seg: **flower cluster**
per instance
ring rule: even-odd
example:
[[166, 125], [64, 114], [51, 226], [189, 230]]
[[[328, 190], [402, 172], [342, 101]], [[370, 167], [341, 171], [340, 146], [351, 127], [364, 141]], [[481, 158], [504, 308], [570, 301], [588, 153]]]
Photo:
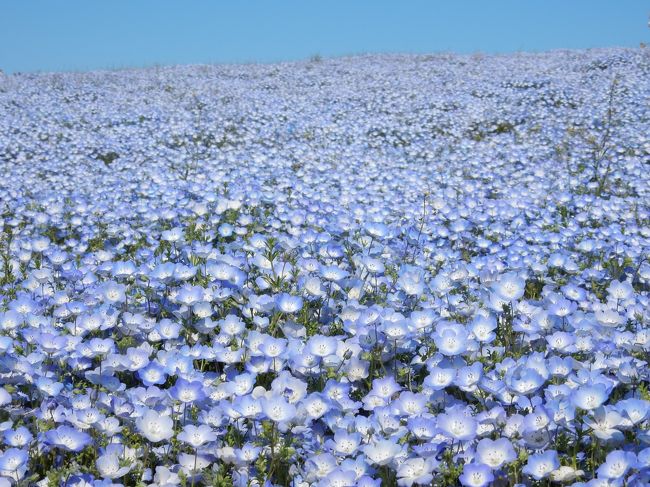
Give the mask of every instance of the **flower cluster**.
[[533, 485], [540, 482], [579, 486], [641, 486], [650, 484], [650, 178], [649, 55], [643, 49], [574, 51], [502, 56], [377, 56], [266, 66], [202, 66], [109, 72], [2, 76], [0, 80], [0, 428], [0, 486], [291, 486]]

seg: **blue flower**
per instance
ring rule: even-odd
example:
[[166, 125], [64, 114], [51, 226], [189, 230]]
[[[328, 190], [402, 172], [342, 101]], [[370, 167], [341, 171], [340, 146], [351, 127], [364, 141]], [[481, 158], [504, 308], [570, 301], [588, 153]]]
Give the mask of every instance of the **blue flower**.
[[197, 426], [188, 424], [184, 426], [183, 431], [176, 436], [178, 440], [187, 444], [196, 449], [206, 443], [217, 440], [217, 436], [209, 425], [201, 425]]
[[572, 394], [572, 402], [577, 407], [584, 410], [592, 410], [597, 408], [607, 401], [609, 394], [607, 388], [602, 384], [594, 384], [592, 385], [586, 385], [578, 387]]
[[479, 463], [468, 463], [463, 466], [463, 470], [459, 478], [459, 480], [464, 487], [483, 487], [492, 483], [494, 479], [494, 476], [491, 469], [486, 465]]
[[171, 417], [160, 414], [153, 410], [147, 409], [143, 415], [136, 420], [136, 425], [140, 433], [148, 440], [154, 443], [170, 439], [173, 435], [173, 421]]
[[165, 369], [161, 364], [156, 361], [152, 361], [146, 366], [141, 368], [137, 371], [137, 375], [145, 386], [149, 386], [163, 384], [167, 381], [167, 375]]
[[522, 471], [523, 473], [532, 477], [536, 480], [540, 480], [548, 476], [552, 472], [560, 467], [559, 457], [557, 451], [553, 450], [549, 450], [542, 453], [531, 455], [528, 458], [527, 464], [523, 467]]
[[437, 421], [438, 428], [447, 436], [455, 441], [466, 441], [474, 439], [476, 437], [478, 425], [475, 419], [466, 411], [462, 409], [454, 409], [438, 416]]
[[45, 433], [45, 440], [47, 444], [53, 447], [60, 448], [67, 451], [78, 452], [92, 443], [92, 437], [86, 433], [70, 427], [63, 425]]
[[437, 325], [434, 337], [434, 341], [440, 353], [449, 356], [459, 355], [468, 350], [468, 332], [461, 324], [448, 322], [446, 323], [440, 323]]
[[598, 467], [597, 474], [599, 478], [615, 479], [613, 480], [623, 479], [630, 469], [636, 468], [637, 462], [637, 458], [634, 453], [621, 450], [616, 450], [609, 453], [608, 454], [604, 463]]
[[172, 398], [183, 403], [192, 403], [203, 400], [206, 396], [204, 389], [203, 383], [199, 381], [189, 381], [180, 377], [169, 390], [169, 393]]
[[283, 398], [279, 396], [273, 396], [269, 398], [261, 398], [260, 401], [263, 413], [265, 414], [267, 418], [275, 422], [287, 422], [292, 420], [296, 414], [296, 407], [292, 404], [288, 402]]
[[516, 460], [517, 455], [511, 442], [505, 438], [500, 438], [496, 440], [492, 440], [485, 438], [478, 442], [476, 449], [476, 457], [479, 462], [488, 466], [493, 469], [497, 469]]

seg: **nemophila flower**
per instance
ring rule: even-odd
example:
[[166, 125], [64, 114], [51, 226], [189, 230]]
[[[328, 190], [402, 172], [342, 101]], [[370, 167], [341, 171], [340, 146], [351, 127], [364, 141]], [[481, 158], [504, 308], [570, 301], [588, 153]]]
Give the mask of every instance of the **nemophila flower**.
[[424, 270], [414, 267], [408, 266], [401, 269], [397, 283], [400, 289], [404, 291], [407, 295], [416, 296], [421, 295], [424, 291], [425, 282], [424, 281]]
[[463, 367], [459, 369], [456, 376], [455, 383], [462, 391], [468, 392], [476, 390], [477, 386], [483, 375], [483, 364], [479, 362], [476, 362], [470, 366]]
[[407, 428], [415, 437], [421, 440], [430, 440], [438, 433], [437, 424], [434, 418], [419, 416], [417, 417], [412, 417], [407, 419]]
[[237, 375], [229, 382], [230, 388], [235, 395], [241, 396], [250, 393], [253, 389], [255, 385], [256, 379], [255, 375], [247, 373], [243, 373]]
[[367, 460], [363, 454], [359, 454], [355, 459], [348, 458], [344, 459], [340, 464], [340, 468], [343, 470], [353, 472], [356, 479], [360, 479], [372, 470]]
[[637, 455], [637, 462], [638, 468], [645, 468], [650, 467], [650, 447], [649, 447], [642, 449]]
[[423, 394], [415, 393], [408, 391], [402, 391], [400, 395], [391, 405], [394, 410], [399, 414], [410, 417], [410, 416], [419, 415], [427, 411], [428, 398]]
[[558, 377], [565, 377], [573, 370], [574, 364], [574, 359], [571, 357], [563, 357], [553, 356], [548, 358], [548, 369], [551, 375]]
[[373, 416], [382, 431], [386, 433], [395, 433], [401, 428], [401, 424], [393, 409], [389, 405], [385, 406], [380, 404], [373, 408]]
[[381, 466], [390, 464], [395, 458], [403, 452], [402, 447], [398, 444], [390, 440], [384, 439], [370, 443], [364, 446], [362, 449], [368, 460], [374, 464]]
[[166, 372], [171, 375], [181, 375], [188, 376], [193, 370], [193, 357], [188, 354], [190, 353], [178, 353], [163, 351], [157, 353], [157, 357], [161, 364], [165, 366]]
[[69, 416], [69, 421], [76, 427], [83, 430], [89, 429], [97, 423], [105, 418], [105, 415], [103, 414], [96, 408], [88, 407], [90, 408], [85, 408], [74, 411], [73, 415]]
[[465, 328], [461, 325], [457, 323], [439, 323], [436, 328], [434, 337], [434, 341], [440, 353], [449, 356], [459, 355], [465, 352], [468, 347], [468, 334]]
[[607, 454], [606, 461], [598, 467], [597, 474], [599, 478], [604, 478], [617, 480], [622, 478], [627, 474], [629, 470], [635, 468], [637, 464], [637, 456], [632, 452], [628, 452], [621, 450], [616, 450]]
[[613, 280], [608, 287], [607, 290], [609, 297], [617, 302], [629, 299], [634, 293], [634, 289], [631, 283], [627, 281], [620, 282], [622, 281]]
[[302, 407], [309, 418], [313, 419], [317, 419], [321, 417], [328, 412], [331, 408], [331, 401], [328, 400], [322, 395], [318, 393], [312, 393], [305, 398], [302, 402]]
[[398, 321], [393, 321], [383, 324], [383, 332], [387, 339], [395, 344], [395, 342], [400, 342], [408, 336], [410, 331], [409, 326], [409, 322], [406, 320], [402, 320]]
[[179, 378], [169, 390], [169, 393], [172, 398], [183, 403], [192, 403], [203, 400], [206, 396], [204, 389], [203, 383], [199, 381], [189, 381], [182, 378]]
[[359, 448], [362, 439], [360, 433], [348, 433], [347, 431], [339, 430], [335, 432], [333, 439], [328, 442], [329, 445], [333, 453], [344, 456], [354, 454]]
[[404, 486], [409, 487], [413, 485], [425, 485], [430, 484], [433, 479], [433, 470], [439, 463], [433, 458], [410, 458], [401, 463], [397, 469], [397, 482], [399, 486]]
[[183, 237], [184, 233], [182, 227], [176, 227], [169, 230], [166, 230], [161, 233], [161, 239], [168, 242], [175, 243], [180, 241]]
[[523, 424], [525, 432], [530, 433], [549, 428], [551, 424], [552, 420], [545, 408], [541, 406], [536, 406], [534, 411], [524, 416], [524, 420]]
[[602, 384], [595, 384], [593, 385], [584, 385], [577, 388], [572, 395], [572, 402], [577, 407], [584, 410], [592, 410], [597, 408], [607, 401], [609, 394], [606, 387]]
[[221, 332], [226, 334], [230, 336], [236, 336], [242, 333], [245, 328], [245, 323], [237, 316], [232, 314], [227, 316], [223, 319], [218, 322]]
[[273, 358], [262, 357], [258, 356], [252, 356], [245, 362], [245, 371], [256, 374], [262, 374], [267, 372], [271, 370], [273, 366]]
[[504, 465], [516, 461], [517, 455], [511, 442], [505, 438], [500, 438], [496, 440], [492, 440], [485, 438], [479, 441], [476, 447], [476, 457], [479, 462], [488, 466], [493, 469], [499, 469]]
[[181, 281], [186, 281], [190, 279], [196, 275], [197, 271], [195, 267], [182, 264], [176, 264], [173, 269], [173, 276], [176, 280]]
[[241, 448], [235, 449], [234, 453], [236, 458], [237, 463], [242, 466], [254, 463], [262, 452], [262, 448], [255, 446], [250, 443], [246, 443]]
[[414, 325], [417, 330], [423, 330], [431, 327], [434, 322], [436, 317], [434, 311], [430, 309], [423, 310], [418, 310], [411, 312], [410, 319]]
[[305, 349], [310, 353], [320, 358], [336, 353], [338, 343], [335, 338], [321, 335], [314, 335], [308, 339]]
[[[192, 454], [182, 453], [178, 455], [178, 462], [183, 472], [188, 476], [194, 477], [199, 475], [198, 474], [212, 463], [212, 457], [206, 454], [201, 453], [199, 454]], [[192, 480], [190, 477], [190, 483]]]
[[594, 313], [596, 319], [602, 326], [614, 328], [624, 323], [625, 318], [614, 309], [597, 309]]
[[381, 478], [377, 479], [373, 479], [371, 476], [367, 475], [363, 475], [357, 479], [356, 484], [359, 487], [381, 487], [382, 481], [381, 483]]
[[428, 376], [426, 376], [422, 385], [434, 391], [442, 390], [452, 384], [456, 376], [456, 370], [452, 368], [448, 368], [432, 367]]
[[108, 437], [116, 436], [122, 429], [120, 422], [117, 418], [113, 417], [106, 417], [97, 422], [95, 426], [99, 431]]
[[467, 463], [463, 466], [463, 470], [458, 480], [459, 480], [464, 487], [483, 487], [492, 483], [494, 479], [494, 476], [490, 467], [480, 463]]
[[553, 450], [549, 450], [544, 452], [531, 455], [528, 458], [527, 464], [523, 467], [522, 472], [527, 475], [533, 477], [536, 481], [545, 478], [560, 467], [560, 463], [557, 451]]
[[179, 485], [181, 481], [179, 475], [171, 470], [165, 466], [155, 466], [155, 473], [153, 476], [154, 485], [161, 487], [166, 486], [170, 486]]
[[573, 481], [583, 476], [584, 475], [584, 471], [576, 469], [570, 466], [560, 466], [558, 469], [551, 472], [550, 478], [555, 482], [564, 483]]
[[465, 441], [474, 439], [477, 432], [477, 423], [475, 419], [465, 411], [461, 409], [457, 409], [452, 411], [438, 415], [437, 420], [437, 426], [446, 436], [456, 441]]
[[8, 429], [3, 432], [4, 442], [9, 446], [17, 448], [21, 448], [28, 445], [32, 440], [33, 436], [27, 427], [24, 426], [20, 426], [15, 429]]
[[209, 442], [217, 440], [217, 436], [209, 425], [201, 425], [197, 426], [189, 424], [184, 426], [183, 430], [176, 436], [178, 440], [189, 445], [195, 449]]
[[290, 403], [296, 403], [306, 395], [308, 386], [307, 383], [300, 379], [295, 377], [286, 371], [281, 371], [271, 384], [271, 390], [285, 397]]
[[0, 327], [3, 331], [7, 331], [12, 330], [17, 328], [24, 323], [24, 318], [21, 314], [13, 310], [9, 310], [3, 313], [0, 313]]
[[432, 290], [439, 295], [445, 295], [449, 293], [453, 288], [454, 284], [450, 277], [446, 273], [442, 272], [434, 277], [431, 281], [430, 285]]
[[615, 405], [615, 407], [625, 421], [624, 426], [628, 427], [639, 424], [647, 419], [650, 415], [650, 401], [634, 398], [630, 398], [619, 401]]
[[[156, 333], [156, 338], [164, 340], [169, 340], [173, 339], [178, 338], [181, 330], [181, 325], [172, 321], [168, 319], [163, 319], [156, 325], [154, 329]], [[152, 335], [150, 339], [154, 337]]]
[[501, 298], [509, 302], [515, 301], [519, 299], [523, 296], [525, 288], [525, 279], [514, 273], [506, 273], [499, 278], [492, 286], [493, 291]]
[[94, 356], [104, 357], [109, 354], [113, 352], [115, 348], [115, 342], [111, 339], [105, 339], [93, 338], [88, 342], [88, 346], [91, 356], [96, 357]]
[[92, 437], [88, 434], [67, 426], [63, 425], [56, 428], [45, 432], [45, 442], [50, 446], [68, 451], [79, 452], [87, 446], [92, 443]]
[[593, 410], [590, 415], [584, 418], [584, 423], [591, 428], [594, 435], [600, 440], [604, 442], [611, 442], [615, 443], [623, 440], [624, 436], [621, 430], [624, 423], [624, 419], [618, 411], [606, 406], [602, 406]]
[[386, 224], [374, 221], [376, 222], [369, 222], [365, 223], [364, 228], [368, 235], [376, 239], [383, 239], [387, 237], [390, 233], [390, 228]]
[[299, 296], [293, 296], [287, 293], [283, 293], [277, 296], [277, 307], [281, 312], [290, 314], [298, 312], [303, 306], [303, 299]]
[[149, 364], [149, 357], [150, 353], [148, 350], [136, 348], [129, 348], [126, 352], [123, 362], [128, 370], [135, 372], [139, 370]]
[[35, 385], [42, 394], [52, 397], [56, 396], [62, 391], [64, 387], [64, 383], [57, 382], [47, 377], [40, 377], [35, 381]]
[[559, 298], [550, 306], [548, 310], [550, 314], [561, 318], [565, 318], [575, 312], [577, 308], [577, 304], [574, 302], [563, 298]]
[[342, 269], [337, 266], [322, 266], [320, 270], [320, 274], [325, 281], [336, 282], [340, 282], [348, 276], [348, 272]]
[[397, 383], [393, 377], [388, 376], [382, 378], [374, 379], [372, 383], [372, 392], [379, 397], [388, 399], [389, 398], [401, 390], [401, 386]]
[[565, 353], [570, 353], [576, 350], [574, 346], [575, 338], [572, 334], [565, 332], [558, 331], [546, 337], [550, 349], [560, 352]]
[[352, 382], [360, 380], [365, 379], [369, 376], [369, 372], [370, 364], [368, 361], [358, 359], [353, 357], [346, 363], [345, 367], [345, 371], [348, 378]]
[[205, 291], [202, 287], [198, 286], [193, 286], [186, 284], [179, 289], [175, 296], [175, 300], [180, 304], [189, 307], [201, 302], [204, 301]]
[[108, 282], [104, 285], [103, 292], [103, 297], [105, 301], [112, 304], [116, 304], [124, 302], [126, 299], [126, 287], [122, 284], [117, 283], [113, 282]]
[[262, 338], [261, 342], [258, 346], [258, 350], [267, 358], [275, 358], [281, 356], [285, 352], [287, 344], [286, 340], [281, 338], [275, 338], [267, 335]]
[[37, 335], [36, 342], [44, 353], [54, 355], [60, 353], [65, 350], [68, 343], [66, 337], [57, 335], [50, 333], [45, 332]]
[[132, 465], [124, 466], [120, 466], [120, 458], [115, 453], [108, 453], [98, 457], [95, 464], [98, 471], [102, 478], [109, 479], [116, 479], [122, 477], [131, 471]]
[[228, 409], [229, 414], [234, 417], [242, 417], [252, 419], [258, 419], [262, 412], [261, 404], [259, 399], [251, 395], [246, 395], [244, 396], [239, 396], [234, 399], [232, 403], [232, 408]]
[[469, 326], [469, 330], [477, 341], [484, 343], [491, 343], [496, 337], [494, 330], [496, 330], [497, 324], [496, 319], [491, 316], [477, 315]]
[[138, 369], [137, 374], [140, 379], [145, 386], [149, 386], [162, 384], [166, 382], [167, 378], [167, 374], [164, 366], [156, 361], [153, 361], [144, 367]]
[[136, 426], [138, 430], [147, 440], [155, 443], [170, 439], [173, 435], [173, 419], [169, 416], [162, 415], [153, 410], [149, 409], [144, 412], [144, 414], [136, 420]]
[[308, 295], [308, 298], [320, 298], [326, 296], [327, 292], [322, 282], [318, 277], [314, 276], [309, 277], [305, 278], [302, 284], [303, 291]]
[[356, 483], [356, 475], [354, 471], [346, 470], [342, 468], [337, 468], [330, 472], [319, 482], [318, 486], [329, 487], [345, 487], [358, 485]]
[[321, 453], [310, 457], [307, 461], [306, 466], [306, 478], [312, 481], [325, 478], [337, 468], [337, 462], [335, 457], [328, 453]]
[[572, 300], [578, 302], [585, 300], [587, 296], [585, 289], [574, 284], [569, 283], [561, 287], [562, 291], [567, 298]]
[[514, 393], [526, 395], [531, 394], [538, 390], [545, 382], [544, 377], [535, 369], [523, 366], [517, 366], [507, 371], [504, 378], [505, 383]]
[[374, 275], [378, 275], [383, 274], [385, 270], [385, 266], [381, 260], [379, 259], [367, 256], [362, 258], [361, 262], [364, 268], [369, 274]]
[[265, 397], [260, 399], [261, 406], [262, 410], [266, 417], [275, 422], [285, 422], [290, 421], [296, 416], [296, 407], [292, 404], [286, 401], [283, 397], [277, 396], [273, 396], [268, 398]]
[[0, 454], [0, 476], [8, 477], [17, 482], [24, 477], [27, 469], [27, 462], [29, 458], [29, 453], [25, 450], [14, 448], [9, 448]]

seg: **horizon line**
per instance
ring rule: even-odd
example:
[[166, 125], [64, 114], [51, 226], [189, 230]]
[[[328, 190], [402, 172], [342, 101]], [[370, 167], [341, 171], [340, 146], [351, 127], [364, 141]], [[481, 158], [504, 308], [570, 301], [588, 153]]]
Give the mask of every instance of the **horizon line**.
[[644, 42], [640, 41], [637, 46], [630, 46], [620, 45], [577, 48], [559, 48], [543, 49], [489, 50], [455, 51], [451, 50], [419, 51], [372, 51], [343, 54], [323, 55], [317, 52], [311, 55], [304, 57], [276, 60], [230, 61], [188, 62], [172, 63], [154, 62], [137, 65], [107, 66], [87, 69], [81, 68], [75, 68], [55, 70], [27, 70], [5, 71], [0, 65], [0, 73], [6, 76], [21, 75], [76, 74], [110, 72], [146, 70], [158, 68], [174, 68], [200, 66], [249, 66], [254, 65], [265, 66], [308, 63], [313, 62], [324, 62], [334, 60], [379, 56], [399, 56], [408, 57], [440, 55], [457, 56], [474, 56], [479, 55], [493, 57], [527, 54], [536, 55], [559, 52], [573, 52], [607, 50], [642, 50], [648, 48]]

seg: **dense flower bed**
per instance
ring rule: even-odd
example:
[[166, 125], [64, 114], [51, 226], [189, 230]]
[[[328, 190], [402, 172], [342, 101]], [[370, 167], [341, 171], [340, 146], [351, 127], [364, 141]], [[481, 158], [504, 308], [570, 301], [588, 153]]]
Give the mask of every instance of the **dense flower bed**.
[[361, 486], [561, 484], [599, 486], [641, 486], [650, 484], [650, 406], [648, 356], [650, 349], [650, 53], [640, 50], [573, 51], [502, 56], [374, 56], [278, 65], [176, 67], [89, 73], [0, 76], [0, 406], [0, 486], [223, 485]]

